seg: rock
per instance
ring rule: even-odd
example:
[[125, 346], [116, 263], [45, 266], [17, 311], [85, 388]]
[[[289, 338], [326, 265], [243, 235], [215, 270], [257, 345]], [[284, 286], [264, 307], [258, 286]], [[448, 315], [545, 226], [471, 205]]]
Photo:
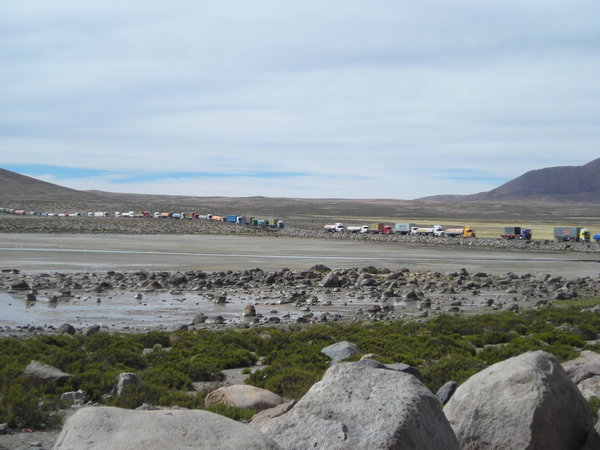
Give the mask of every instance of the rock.
[[242, 315], [245, 317], [255, 317], [256, 315], [256, 310], [254, 306], [252, 305], [246, 305], [244, 308]]
[[9, 285], [9, 288], [12, 290], [28, 290], [32, 289], [30, 287], [25, 280], [20, 280]]
[[207, 317], [204, 313], [199, 313], [195, 315], [192, 320], [192, 324], [196, 324], [203, 323], [206, 321]]
[[280, 405], [261, 411], [254, 415], [248, 425], [255, 428], [259, 429], [265, 425], [268, 421], [275, 417], [278, 417], [286, 413], [295, 405], [296, 401], [288, 401], [290, 402], [281, 403]]
[[600, 354], [587, 350], [581, 352], [579, 357], [564, 363], [563, 368], [571, 380], [576, 384], [577, 384], [586, 379], [595, 376], [600, 375]]
[[113, 389], [113, 395], [121, 395], [123, 391], [126, 387], [131, 386], [137, 385], [141, 383], [141, 381], [135, 373], [129, 372], [124, 372], [117, 375], [117, 376], [115, 385]]
[[407, 364], [403, 363], [396, 363], [392, 364], [386, 364], [385, 367], [389, 370], [393, 370], [406, 373], [414, 376], [420, 379], [421, 375], [417, 369]]
[[204, 402], [208, 406], [218, 403], [222, 403], [231, 406], [258, 411], [271, 408], [280, 405], [283, 401], [280, 396], [270, 391], [249, 385], [233, 385], [231, 386], [218, 388], [207, 395]]
[[587, 378], [580, 382], [577, 386], [585, 399], [589, 401], [592, 397], [596, 397], [600, 398], [600, 376], [594, 376]]
[[56, 441], [55, 450], [77, 449], [98, 450], [102, 449], [121, 450], [160, 450], [173, 448], [184, 449], [201, 448], [254, 449], [280, 449], [274, 441], [253, 428], [222, 416], [204, 410], [155, 410], [151, 411], [129, 410], [111, 407], [88, 407], [78, 410], [68, 419]]
[[81, 390], [73, 391], [62, 393], [60, 397], [61, 402], [69, 406], [80, 406], [84, 404], [85, 398], [85, 392]]
[[9, 428], [7, 423], [3, 423], [1, 424], [0, 425], [0, 435], [3, 435], [8, 434]]
[[24, 371], [24, 376], [32, 380], [39, 382], [54, 382], [59, 383], [73, 376], [56, 368], [34, 360], [29, 364]]
[[438, 400], [444, 405], [448, 402], [458, 387], [458, 383], [454, 381], [448, 381], [437, 391], [435, 395]]
[[336, 273], [334, 272], [328, 272], [324, 277], [321, 282], [321, 286], [323, 287], [330, 288], [338, 287], [339, 285], [339, 279]]
[[208, 324], [222, 324], [226, 321], [225, 320], [221, 315], [217, 316], [206, 318], [205, 323]]
[[36, 295], [33, 293], [28, 293], [26, 296], [26, 301], [36, 301], [37, 299]]
[[60, 334], [65, 334], [74, 335], [76, 331], [75, 328], [71, 325], [67, 323], [63, 324], [57, 329], [57, 331]]
[[541, 351], [526, 353], [495, 364], [474, 375], [457, 388], [451, 399], [444, 407], [444, 411], [464, 449], [489, 448], [573, 449], [582, 447], [593, 428], [591, 417], [587, 403], [554, 356]]
[[288, 413], [270, 420], [259, 429], [283, 448], [290, 449], [327, 448], [332, 449], [388, 449], [411, 448], [436, 449], [458, 449], [458, 442], [435, 397], [414, 377], [397, 371], [377, 369], [355, 363], [345, 363], [332, 366], [325, 374], [322, 380], [312, 386], [309, 390]]
[[354, 355], [362, 353], [361, 349], [357, 345], [352, 343], [348, 341], [342, 341], [337, 343], [336, 343], [322, 349], [321, 352], [327, 356], [331, 359], [331, 364], [335, 364], [345, 359]]
[[100, 325], [95, 324], [97, 325], [92, 325], [86, 328], [82, 333], [84, 336], [88, 336], [93, 335], [99, 333], [101, 328]]

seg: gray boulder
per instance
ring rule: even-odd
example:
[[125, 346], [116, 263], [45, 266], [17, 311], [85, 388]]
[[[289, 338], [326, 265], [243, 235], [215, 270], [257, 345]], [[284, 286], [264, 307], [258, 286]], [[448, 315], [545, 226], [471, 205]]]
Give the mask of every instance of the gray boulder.
[[118, 374], [117, 376], [115, 385], [113, 389], [113, 394], [117, 395], [121, 395], [123, 391], [126, 387], [131, 386], [137, 385], [141, 383], [141, 381], [138, 376], [134, 373], [130, 372], [126, 372]]
[[267, 422], [259, 430], [275, 440], [282, 448], [291, 449], [325, 448], [332, 449], [386, 449], [409, 448], [436, 449], [458, 449], [458, 442], [434, 395], [413, 376], [397, 371], [373, 368], [363, 364], [345, 363], [332, 366], [325, 374], [321, 381], [313, 385], [304, 396], [288, 413]]
[[438, 400], [444, 405], [448, 402], [455, 392], [458, 386], [458, 383], [454, 381], [448, 381], [437, 391], [435, 395]]
[[259, 411], [275, 407], [283, 402], [282, 398], [277, 394], [270, 391], [249, 385], [233, 385], [231, 386], [218, 388], [207, 395], [204, 401], [205, 405], [209, 406], [214, 404], [221, 403], [231, 406]]
[[348, 341], [343, 341], [336, 343], [322, 349], [321, 352], [327, 356], [331, 359], [331, 364], [335, 364], [345, 359], [354, 355], [362, 353], [361, 349], [355, 344]]
[[73, 376], [56, 368], [34, 360], [32, 360], [25, 370], [24, 375], [32, 381], [41, 382], [51, 382], [60, 383]]
[[289, 401], [268, 409], [261, 411], [254, 415], [248, 425], [255, 428], [259, 429], [263, 427], [267, 422], [275, 417], [278, 417], [286, 413], [295, 405], [296, 401]]
[[571, 380], [576, 384], [578, 384], [585, 379], [600, 375], [600, 354], [587, 350], [581, 352], [579, 357], [564, 363], [563, 368]]
[[103, 449], [120, 450], [150, 450], [212, 448], [243, 449], [278, 449], [279, 447], [269, 438], [253, 428], [230, 419], [207, 411], [197, 410], [155, 410], [151, 411], [129, 410], [111, 407], [87, 407], [79, 410], [67, 420], [55, 444], [54, 450], [78, 449], [97, 450]]
[[328, 272], [324, 277], [321, 282], [321, 286], [327, 288], [331, 288], [338, 287], [339, 285], [339, 279], [336, 273], [334, 272]]
[[84, 404], [85, 398], [85, 392], [81, 390], [73, 391], [62, 393], [60, 397], [61, 402], [69, 406], [80, 406]]
[[62, 324], [57, 330], [58, 334], [65, 334], [74, 335], [76, 332], [75, 328], [70, 324], [66, 323], [64, 324]]
[[495, 364], [473, 376], [460, 386], [446, 405], [444, 411], [458, 438], [463, 449], [477, 449], [481, 448], [498, 449], [514, 448], [549, 449], [573, 449], [582, 447], [593, 430], [593, 424], [587, 403], [575, 385], [569, 378], [556, 358], [542, 351], [526, 353]]

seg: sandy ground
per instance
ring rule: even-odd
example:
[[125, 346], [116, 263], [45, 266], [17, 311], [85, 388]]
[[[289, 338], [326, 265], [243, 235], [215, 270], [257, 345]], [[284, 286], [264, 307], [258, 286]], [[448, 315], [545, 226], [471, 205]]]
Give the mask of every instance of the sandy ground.
[[495, 274], [512, 273], [548, 273], [566, 276], [596, 276], [600, 270], [598, 254], [558, 252], [553, 253], [461, 247], [430, 246], [393, 242], [377, 242], [245, 236], [197, 235], [128, 235], [0, 234], [0, 268], [15, 268], [26, 271], [45, 271], [170, 270], [201, 270], [214, 271], [251, 269], [258, 267], [265, 270], [274, 270], [286, 267], [293, 269], [306, 269], [318, 264], [324, 264], [332, 268], [345, 268], [369, 266], [384, 267], [394, 270], [405, 268], [422, 271], [445, 271], [465, 268], [470, 271], [484, 271]]

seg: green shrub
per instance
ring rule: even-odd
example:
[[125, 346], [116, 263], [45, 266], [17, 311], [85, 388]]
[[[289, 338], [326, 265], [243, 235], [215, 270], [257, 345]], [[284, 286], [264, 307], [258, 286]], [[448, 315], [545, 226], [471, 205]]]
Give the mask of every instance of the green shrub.
[[223, 404], [224, 403], [216, 403], [218, 404], [211, 405], [204, 408], [206, 410], [229, 418], [238, 421], [247, 421], [251, 419], [255, 413], [255, 411], [249, 409], [239, 408]]

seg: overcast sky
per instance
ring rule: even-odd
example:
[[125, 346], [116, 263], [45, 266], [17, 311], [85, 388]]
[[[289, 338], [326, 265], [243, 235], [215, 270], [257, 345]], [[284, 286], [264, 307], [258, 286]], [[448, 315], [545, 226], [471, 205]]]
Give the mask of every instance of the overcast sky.
[[436, 194], [467, 194], [490, 190], [529, 170], [564, 165], [581, 165], [600, 157], [600, 0], [409, 1], [297, 0], [192, 1], [188, 0], [129, 2], [121, 0], [17, 0], [0, 2], [0, 167], [73, 188], [160, 194], [411, 199]]

